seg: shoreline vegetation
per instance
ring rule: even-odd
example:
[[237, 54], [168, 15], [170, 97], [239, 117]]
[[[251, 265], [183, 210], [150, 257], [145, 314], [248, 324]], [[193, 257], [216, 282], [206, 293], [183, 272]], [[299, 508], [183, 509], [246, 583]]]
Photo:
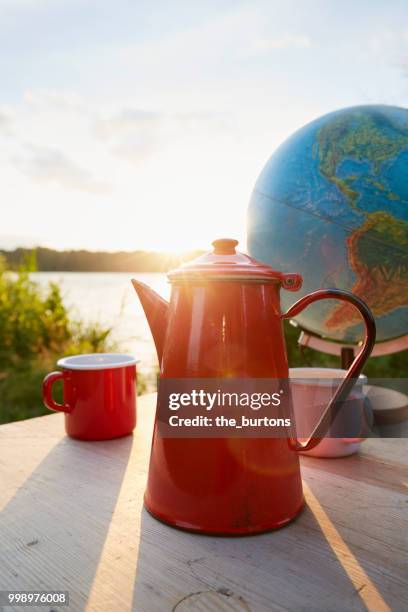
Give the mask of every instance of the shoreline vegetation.
[[62, 251], [41, 247], [31, 249], [23, 248], [17, 248], [13, 250], [0, 250], [0, 256], [5, 262], [6, 267], [10, 270], [19, 270], [22, 261], [28, 261], [35, 258], [36, 266], [35, 270], [42, 272], [166, 272], [171, 269], [202, 254], [204, 250], [198, 250], [175, 254], [162, 252], [138, 251], [101, 252], [82, 250], [66, 250]]

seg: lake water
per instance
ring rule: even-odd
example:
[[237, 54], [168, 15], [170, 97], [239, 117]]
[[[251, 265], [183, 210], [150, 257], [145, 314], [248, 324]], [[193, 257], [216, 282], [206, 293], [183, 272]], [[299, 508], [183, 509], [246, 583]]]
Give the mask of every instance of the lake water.
[[164, 273], [88, 273], [66, 272], [36, 272], [29, 276], [45, 288], [50, 281], [60, 284], [65, 304], [69, 309], [73, 316], [88, 322], [93, 321], [113, 328], [112, 339], [118, 343], [120, 351], [132, 353], [142, 361], [137, 368], [143, 371], [150, 371], [157, 363], [154, 343], [139, 300], [131, 284], [130, 279], [134, 278], [147, 284], [168, 300], [170, 293], [170, 286]]

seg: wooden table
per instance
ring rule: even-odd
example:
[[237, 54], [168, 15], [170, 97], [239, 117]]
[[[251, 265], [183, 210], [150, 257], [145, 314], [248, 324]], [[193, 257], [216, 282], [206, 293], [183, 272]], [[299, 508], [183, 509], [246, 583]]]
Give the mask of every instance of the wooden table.
[[[113, 441], [84, 443], [64, 437], [63, 415], [57, 414], [0, 426], [0, 589], [68, 590], [70, 595], [69, 610], [160, 612], [206, 611], [339, 610], [408, 610], [407, 559], [407, 440], [368, 440], [361, 455], [341, 459], [327, 460], [302, 457], [302, 472], [308, 506], [296, 521], [282, 530], [256, 536], [239, 538], [208, 537], [178, 531], [156, 521], [143, 509], [142, 499], [146, 478], [155, 395], [138, 398], [139, 423], [135, 435]], [[67, 610], [55, 605], [30, 610]]]

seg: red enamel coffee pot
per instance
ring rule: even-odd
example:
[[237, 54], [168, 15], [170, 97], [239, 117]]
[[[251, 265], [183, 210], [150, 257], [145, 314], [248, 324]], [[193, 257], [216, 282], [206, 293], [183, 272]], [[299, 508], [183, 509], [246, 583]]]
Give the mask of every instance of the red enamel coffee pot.
[[335, 415], [348, 395], [375, 343], [375, 323], [371, 312], [362, 300], [348, 292], [340, 290], [318, 290], [300, 299], [283, 315], [280, 310], [280, 288], [294, 292], [301, 287], [302, 279], [298, 274], [281, 273], [235, 250], [238, 242], [232, 239], [220, 239], [213, 242], [214, 250], [168, 273], [172, 288], [170, 304], [140, 281], [132, 281], [143, 307], [153, 335], [160, 363], [160, 378], [259, 378], [284, 379], [289, 377], [282, 320], [297, 315], [309, 304], [327, 298], [348, 302], [360, 311], [365, 324], [366, 334], [364, 343], [311, 437], [304, 446], [294, 439], [282, 438], [197, 438], [163, 437], [158, 430], [156, 419], [153, 435], [145, 505], [149, 512], [159, 519], [177, 527], [199, 532], [234, 535], [254, 533], [283, 526], [295, 517], [304, 505], [299, 463], [297, 451], [310, 449], [317, 445], [327, 429], [329, 414]]

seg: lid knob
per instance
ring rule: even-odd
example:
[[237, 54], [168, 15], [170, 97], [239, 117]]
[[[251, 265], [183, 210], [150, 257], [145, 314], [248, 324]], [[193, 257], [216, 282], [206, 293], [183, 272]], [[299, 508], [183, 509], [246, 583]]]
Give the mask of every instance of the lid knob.
[[235, 248], [238, 244], [238, 240], [227, 238], [221, 238], [213, 241], [212, 244], [214, 248], [214, 254], [224, 255], [235, 254], [236, 252]]

